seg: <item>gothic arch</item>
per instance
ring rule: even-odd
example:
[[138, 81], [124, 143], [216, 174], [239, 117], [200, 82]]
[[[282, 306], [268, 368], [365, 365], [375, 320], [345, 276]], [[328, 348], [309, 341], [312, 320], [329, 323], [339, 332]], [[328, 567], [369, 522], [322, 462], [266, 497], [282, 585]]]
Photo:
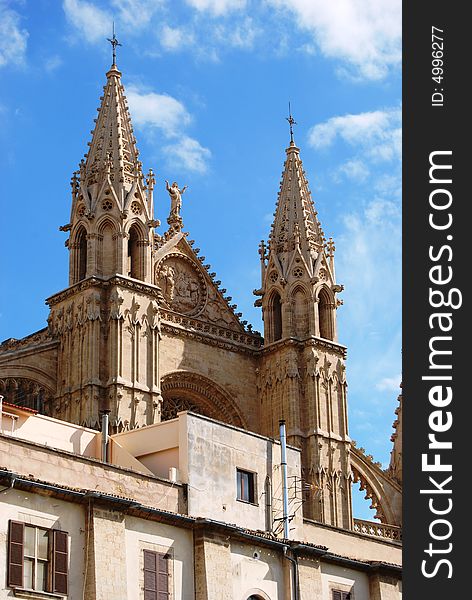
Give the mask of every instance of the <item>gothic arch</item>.
[[0, 379], [23, 379], [32, 381], [45, 389], [52, 395], [54, 395], [56, 388], [56, 380], [48, 373], [36, 367], [19, 365], [2, 365], [0, 368]]
[[98, 268], [102, 275], [107, 276], [112, 275], [116, 272], [117, 256], [117, 242], [116, 237], [117, 229], [115, 221], [107, 215], [101, 219], [97, 225], [97, 229], [99, 236]]
[[88, 233], [87, 229], [83, 223], [79, 223], [74, 233], [71, 248], [74, 254], [73, 257], [73, 283], [76, 283], [86, 278], [87, 273], [88, 251]]
[[298, 283], [292, 288], [291, 295], [292, 321], [293, 334], [297, 337], [305, 338], [309, 335], [310, 331], [309, 306], [309, 295], [304, 286]]
[[164, 420], [175, 417], [178, 410], [190, 410], [244, 429], [248, 428], [247, 422], [234, 401], [221, 387], [211, 380], [199, 374], [185, 371], [178, 371], [167, 374], [162, 378], [161, 385], [163, 400], [162, 412]]
[[277, 290], [273, 290], [269, 298], [268, 304], [269, 312], [268, 310], [269, 320], [268, 324], [269, 326], [269, 342], [273, 342], [282, 338], [282, 302], [280, 292]]
[[382, 523], [392, 525], [401, 526], [402, 521], [401, 512], [401, 489], [399, 485], [391, 480], [381, 469], [374, 464], [357, 448], [351, 447], [350, 461], [353, 474], [353, 483], [360, 482], [360, 489], [365, 492], [365, 497], [371, 500], [372, 504], [371, 508], [376, 509], [376, 516]]
[[133, 220], [130, 225], [127, 232], [128, 236], [128, 249], [127, 256], [128, 260], [127, 275], [135, 279], [144, 280], [145, 247], [148, 243], [147, 234], [140, 220]]
[[34, 379], [26, 377], [15, 377], [3, 375], [0, 379], [0, 393], [6, 402], [20, 406], [32, 409], [44, 414], [49, 414], [49, 405], [53, 397], [53, 393], [51, 389]]
[[318, 303], [319, 333], [322, 338], [334, 341], [335, 333], [335, 313], [334, 315], [335, 307], [335, 301], [333, 292], [326, 286], [324, 285], [319, 288], [317, 295]]

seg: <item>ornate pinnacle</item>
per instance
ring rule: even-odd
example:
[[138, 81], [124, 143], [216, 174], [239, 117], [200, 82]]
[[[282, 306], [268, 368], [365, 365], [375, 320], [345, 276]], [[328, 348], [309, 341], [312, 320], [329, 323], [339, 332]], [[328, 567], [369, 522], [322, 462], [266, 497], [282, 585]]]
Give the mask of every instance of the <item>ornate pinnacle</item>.
[[293, 131], [293, 124], [297, 124], [293, 117], [291, 113], [291, 109], [290, 102], [289, 103], [289, 116], [285, 118], [288, 121], [290, 129], [290, 144], [294, 146]]
[[328, 256], [333, 258], [335, 250], [335, 245], [332, 237], [330, 237], [326, 245], [328, 250]]
[[118, 46], [122, 46], [122, 45], [118, 40], [115, 35], [114, 20], [113, 22], [113, 33], [112, 38], [107, 38], [107, 40], [111, 43], [112, 47], [112, 51], [113, 61], [112, 66], [116, 66], [116, 47]]
[[261, 240], [259, 247], [259, 253], [262, 261], [263, 260], [266, 258], [266, 246], [264, 240]]
[[79, 188], [78, 177], [77, 178], [78, 171], [75, 171], [71, 179], [71, 185], [73, 197], [74, 195], [75, 197], [78, 192]]
[[154, 187], [155, 183], [155, 179], [153, 170], [151, 169], [150, 168], [146, 179], [146, 183], [150, 191], [152, 191]]

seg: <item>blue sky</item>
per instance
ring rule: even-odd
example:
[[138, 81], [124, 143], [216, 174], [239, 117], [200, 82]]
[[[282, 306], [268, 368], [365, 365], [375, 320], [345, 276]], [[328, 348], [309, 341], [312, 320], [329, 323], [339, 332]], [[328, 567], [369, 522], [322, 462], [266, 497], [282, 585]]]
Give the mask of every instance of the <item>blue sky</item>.
[[295, 135], [325, 235], [335, 239], [337, 279], [346, 286], [338, 314], [339, 341], [348, 346], [349, 415], [351, 436], [387, 467], [401, 365], [401, 1], [397, 0], [149, 0], [0, 0], [0, 141], [2, 152], [0, 188], [2, 231], [0, 242], [0, 272], [3, 292], [0, 299], [0, 339], [19, 338], [45, 326], [48, 311], [43, 299], [67, 286], [68, 255], [59, 226], [69, 222], [71, 176], [86, 150], [111, 57], [110, 38], [113, 18], [120, 43], [118, 57], [144, 168], [156, 171], [156, 215], [164, 224], [169, 208], [164, 179], [188, 185], [183, 208], [184, 225], [247, 320], [262, 331], [259, 309], [254, 308], [252, 290], [260, 286], [258, 242], [268, 236], [289, 137], [287, 117], [289, 99], [296, 122]]

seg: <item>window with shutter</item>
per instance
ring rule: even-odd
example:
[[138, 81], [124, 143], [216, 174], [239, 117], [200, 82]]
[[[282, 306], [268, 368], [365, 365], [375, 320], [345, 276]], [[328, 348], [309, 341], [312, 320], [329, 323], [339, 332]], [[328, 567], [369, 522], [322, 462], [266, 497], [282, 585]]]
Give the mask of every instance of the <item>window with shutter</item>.
[[24, 534], [24, 524], [20, 522], [10, 521], [9, 526], [8, 559], [8, 587], [23, 587], [23, 556]]
[[68, 534], [62, 531], [54, 530], [53, 535], [52, 566], [52, 592], [61, 593], [67, 595], [68, 591]]
[[169, 559], [168, 555], [154, 551], [148, 550], [144, 550], [144, 600], [169, 600], [170, 596], [169, 581]]
[[68, 584], [68, 534], [62, 531], [46, 529], [10, 520], [9, 529], [8, 562], [8, 586], [29, 590], [67, 594]]

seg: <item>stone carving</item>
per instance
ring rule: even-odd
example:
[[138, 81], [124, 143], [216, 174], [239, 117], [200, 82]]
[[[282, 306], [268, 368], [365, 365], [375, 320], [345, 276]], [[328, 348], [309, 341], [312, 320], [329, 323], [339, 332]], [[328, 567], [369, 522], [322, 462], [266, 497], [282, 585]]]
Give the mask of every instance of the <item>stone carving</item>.
[[189, 258], [183, 255], [173, 254], [168, 256], [156, 267], [156, 283], [162, 290], [167, 306], [174, 311], [189, 315], [197, 314], [203, 307], [206, 297], [206, 285], [203, 276], [198, 269]]
[[180, 212], [182, 204], [182, 200], [181, 196], [184, 193], [188, 186], [185, 186], [181, 189], [179, 189], [177, 182], [174, 181], [170, 187], [168, 180], [166, 180], [166, 188], [169, 193], [171, 200], [171, 206], [170, 213], [169, 217], [180, 217]]
[[121, 310], [121, 306], [124, 301], [124, 297], [117, 288], [112, 293], [110, 297], [110, 313], [109, 318], [116, 320], [123, 318]]

